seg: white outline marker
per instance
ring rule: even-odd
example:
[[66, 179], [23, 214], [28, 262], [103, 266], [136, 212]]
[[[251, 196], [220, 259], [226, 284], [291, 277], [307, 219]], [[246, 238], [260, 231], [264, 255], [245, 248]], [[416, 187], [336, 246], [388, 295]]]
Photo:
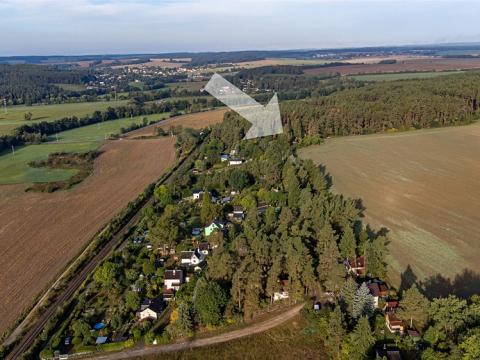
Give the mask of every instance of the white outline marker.
[[283, 133], [283, 128], [282, 126], [277, 94], [275, 93], [268, 104], [264, 106], [256, 101], [219, 75], [214, 74], [204, 89], [213, 96], [243, 117], [252, 124], [243, 140], [273, 135]]

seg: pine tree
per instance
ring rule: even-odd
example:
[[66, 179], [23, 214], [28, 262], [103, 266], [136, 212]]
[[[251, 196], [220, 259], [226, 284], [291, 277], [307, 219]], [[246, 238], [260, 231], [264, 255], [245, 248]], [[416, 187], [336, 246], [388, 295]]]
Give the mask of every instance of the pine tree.
[[193, 325], [192, 323], [190, 306], [186, 303], [182, 302], [179, 306], [178, 311], [178, 320], [177, 320], [179, 328], [181, 332], [184, 336], [188, 336], [191, 333]]
[[373, 240], [367, 241], [365, 251], [365, 259], [366, 269], [367, 273], [374, 277], [377, 277], [383, 279], [386, 277], [387, 269], [386, 257], [388, 253], [387, 248], [387, 242], [385, 237], [381, 236]]
[[336, 245], [337, 239], [337, 238], [334, 231], [329, 223], [326, 223], [320, 230], [317, 235], [317, 252], [320, 256], [325, 250], [326, 246], [330, 245], [331, 243], [335, 243]]
[[413, 326], [413, 320], [420, 331], [428, 321], [428, 313], [430, 304], [428, 299], [420, 293], [416, 285], [413, 285], [412, 287], [404, 292], [403, 297], [399, 304], [399, 309], [398, 313], [400, 318], [404, 320], [409, 322], [410, 326]]
[[323, 248], [321, 253], [319, 255], [319, 264], [317, 268], [317, 273], [318, 271], [320, 281], [325, 282], [329, 278], [330, 272], [334, 265], [337, 264], [340, 257], [336, 243], [328, 242]]
[[330, 358], [333, 359], [339, 359], [341, 354], [341, 348], [342, 340], [345, 334], [345, 328], [342, 313], [339, 306], [336, 306], [333, 312], [330, 313], [329, 321], [328, 322], [326, 338], [324, 343]]
[[374, 310], [374, 303], [373, 298], [365, 282], [360, 287], [356, 292], [353, 302], [352, 309], [352, 315], [354, 318], [358, 318], [361, 316], [365, 315], [369, 317], [373, 316]]
[[341, 296], [347, 312], [350, 316], [352, 316], [353, 310], [353, 305], [355, 298], [356, 293], [358, 289], [357, 283], [350, 277], [348, 277], [341, 290]]
[[362, 316], [359, 320], [354, 330], [350, 335], [350, 339], [352, 350], [350, 354], [349, 359], [356, 360], [362, 360], [366, 358], [372, 346], [375, 342], [375, 337], [373, 336], [371, 328], [367, 317]]
[[350, 227], [346, 227], [343, 234], [341, 239], [339, 245], [340, 252], [343, 259], [354, 259], [356, 255], [355, 253], [356, 247], [356, 242], [355, 237], [353, 231]]

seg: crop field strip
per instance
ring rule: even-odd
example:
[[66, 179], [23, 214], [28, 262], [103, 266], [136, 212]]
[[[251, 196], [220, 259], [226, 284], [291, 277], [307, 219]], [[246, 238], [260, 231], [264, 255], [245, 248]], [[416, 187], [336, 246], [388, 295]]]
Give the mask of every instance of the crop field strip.
[[304, 73], [312, 75], [331, 74], [339, 73], [341, 75], [346, 75], [386, 73], [411, 72], [452, 71], [474, 69], [480, 69], [480, 59], [434, 59], [429, 58], [425, 59], [415, 59], [398, 61], [396, 64], [358, 64], [339, 66], [330, 66], [306, 69]]

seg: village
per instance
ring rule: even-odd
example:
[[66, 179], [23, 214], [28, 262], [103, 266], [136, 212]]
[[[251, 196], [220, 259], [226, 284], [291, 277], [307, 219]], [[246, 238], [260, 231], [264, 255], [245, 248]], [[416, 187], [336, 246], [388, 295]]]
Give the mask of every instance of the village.
[[[246, 209], [235, 200], [240, 191], [232, 189], [222, 195], [213, 189], [194, 189], [188, 197], [180, 199], [176, 206], [181, 205], [198, 210], [207, 203], [220, 207], [222, 216], [216, 218], [204, 227], [188, 225], [190, 218], [178, 225], [187, 236], [180, 242], [173, 246], [154, 246], [150, 229], [139, 230], [131, 238], [121, 257], [127, 258], [135, 254], [135, 259], [127, 272], [125, 292], [130, 311], [134, 310], [135, 317], [117, 321], [110, 310], [98, 312], [92, 309], [88, 321], [82, 322], [83, 330], [75, 322], [71, 327], [73, 334], [67, 332], [62, 335], [62, 344], [58, 346], [66, 353], [76, 344], [76, 352], [87, 351], [93, 347], [126, 347], [132, 340], [126, 336], [127, 331], [134, 334], [134, 340], [138, 341], [141, 333], [148, 334], [165, 326], [172, 311], [170, 305], [191, 281], [198, 278], [208, 265], [209, 257], [214, 254], [218, 246], [218, 241], [211, 239], [226, 236], [229, 228], [240, 229], [247, 213]], [[346, 277], [353, 277], [359, 291], [366, 286], [370, 303], [376, 313], [384, 315], [384, 327], [391, 333], [409, 337], [415, 342], [421, 339], [412, 323], [406, 324], [395, 315], [399, 303], [397, 294], [382, 280], [369, 277], [366, 272], [365, 256], [359, 256], [354, 259], [345, 259], [343, 263]], [[283, 303], [286, 308], [292, 303], [290, 299], [288, 274], [278, 278], [278, 290], [273, 293], [272, 302]], [[306, 306], [316, 311], [337, 301], [338, 294], [326, 292], [314, 298], [308, 299]], [[224, 167], [235, 167], [245, 162], [234, 150], [229, 154], [221, 154], [219, 163]], [[399, 351], [390, 347], [377, 349], [378, 356], [393, 360], [401, 359]], [[272, 206], [260, 201], [254, 208], [260, 217]], [[159, 344], [158, 338], [152, 336], [149, 342], [153, 345]], [[203, 171], [194, 166], [192, 173], [199, 176]], [[84, 345], [90, 341], [93, 345]], [[111, 290], [111, 286], [104, 283]]]

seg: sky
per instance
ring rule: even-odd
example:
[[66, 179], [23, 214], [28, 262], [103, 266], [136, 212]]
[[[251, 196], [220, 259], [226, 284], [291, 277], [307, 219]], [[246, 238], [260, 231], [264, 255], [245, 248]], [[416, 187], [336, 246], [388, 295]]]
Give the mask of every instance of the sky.
[[480, 42], [480, 1], [468, 0], [238, 0], [9, 0], [0, 0], [0, 56], [21, 55], [55, 55], [151, 53], [190, 51], [270, 50], [279, 49], [310, 49], [369, 46], [469, 42]]

